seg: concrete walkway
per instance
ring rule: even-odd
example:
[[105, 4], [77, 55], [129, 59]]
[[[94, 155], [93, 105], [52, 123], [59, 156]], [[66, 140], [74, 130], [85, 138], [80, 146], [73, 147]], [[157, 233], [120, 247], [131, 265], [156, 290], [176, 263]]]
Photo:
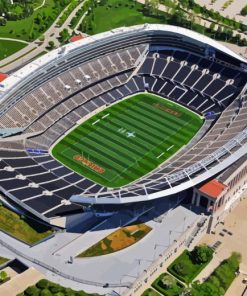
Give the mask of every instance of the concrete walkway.
[[[242, 261], [240, 265], [240, 271], [242, 274], [235, 279], [233, 287], [230, 287], [225, 296], [230, 296], [234, 295], [238, 296], [242, 295], [245, 286], [242, 282], [243, 277], [247, 277], [247, 251], [246, 253], [247, 237], [246, 233], [247, 225], [246, 215], [247, 201], [247, 193], [246, 198], [234, 209], [232, 211], [225, 219], [224, 225], [219, 224], [216, 229], [215, 234], [206, 234], [199, 243], [205, 243], [211, 245], [217, 241], [221, 241], [221, 246], [217, 249], [213, 259], [205, 269], [197, 276], [196, 280], [202, 281], [209, 276], [212, 272], [219, 264], [223, 260], [229, 257], [232, 252], [240, 252], [242, 255]], [[226, 229], [232, 232], [232, 236], [224, 232], [223, 229]], [[220, 233], [224, 233], [224, 236], [220, 235]]]
[[[208, 20], [203, 18], [203, 16], [197, 15], [192, 11], [187, 11], [187, 15], [188, 14], [190, 15], [188, 16], [191, 20], [192, 16], [194, 16], [193, 21], [194, 22], [199, 24], [205, 27], [206, 28], [210, 28], [210, 27], [213, 22], [212, 20]], [[161, 11], [169, 13], [170, 8], [160, 3], [158, 9]], [[233, 30], [233, 36], [240, 34], [241, 38], [247, 38], [247, 36], [246, 35], [235, 30]], [[145, 4], [145, 0], [136, 0], [140, 3], [143, 4]], [[219, 25], [215, 24], [215, 31], [217, 31], [218, 26]], [[221, 23], [220, 26], [222, 26]], [[244, 0], [240, 0], [242, 1]]]
[[[164, 251], [168, 246], [171, 243], [180, 236], [182, 231], [189, 225], [193, 224], [198, 216], [180, 205], [166, 215], [161, 224], [152, 220], [146, 223], [154, 229], [139, 242], [121, 251], [107, 255], [98, 257], [74, 259], [73, 264], [67, 264], [70, 256], [75, 257], [80, 251], [84, 250], [96, 242], [119, 227], [119, 214], [106, 221], [103, 225], [83, 234], [77, 233], [57, 233], [54, 238], [49, 240], [31, 248], [20, 242], [19, 242], [3, 233], [0, 233], [0, 238], [20, 251], [51, 266], [72, 276], [78, 277], [82, 279], [102, 283], [112, 283], [119, 284], [133, 281], [151, 264], [154, 259], [158, 258], [160, 252]], [[25, 261], [29, 266], [32, 265], [46, 275], [49, 279], [66, 286], [68, 283], [72, 288], [83, 289], [89, 292], [97, 292], [104, 295], [107, 291], [105, 288], [86, 285], [68, 280], [34, 263], [28, 261], [20, 257], [20, 259]], [[0, 255], [5, 256], [8, 252], [12, 258], [16, 255], [4, 247], [0, 246]], [[160, 246], [155, 248], [156, 243]]]
[[45, 5], [46, 1], [47, 0], [43, 0], [42, 4], [39, 6], [35, 8], [34, 7], [34, 11], [35, 11], [41, 8]]
[[219, 12], [222, 15], [226, 17], [228, 17], [232, 19], [234, 18], [238, 21], [245, 23], [247, 22], [247, 16], [241, 16], [240, 11], [241, 11], [243, 7], [247, 5], [247, 1], [243, 0], [235, 0], [225, 9], [223, 9], [224, 4], [228, 1], [224, 0], [218, 0], [214, 2], [216, 3], [211, 4], [211, 0], [197, 0], [194, 2], [196, 2], [202, 6], [204, 6], [205, 5], [207, 9], [212, 9]]

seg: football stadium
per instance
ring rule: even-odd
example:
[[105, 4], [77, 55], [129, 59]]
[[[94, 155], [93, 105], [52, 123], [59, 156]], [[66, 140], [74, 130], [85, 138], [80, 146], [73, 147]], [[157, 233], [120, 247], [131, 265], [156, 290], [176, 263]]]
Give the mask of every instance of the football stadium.
[[167, 25], [146, 24], [127, 28], [121, 28], [91, 36], [54, 50], [19, 69], [0, 83], [0, 190], [6, 199], [48, 223], [53, 223], [55, 219], [83, 211], [87, 206], [100, 205], [120, 205], [150, 201], [171, 196], [201, 184], [221, 174], [233, 164], [242, 159], [246, 155], [247, 141], [247, 61], [243, 58], [221, 44], [207, 37], [186, 29]]

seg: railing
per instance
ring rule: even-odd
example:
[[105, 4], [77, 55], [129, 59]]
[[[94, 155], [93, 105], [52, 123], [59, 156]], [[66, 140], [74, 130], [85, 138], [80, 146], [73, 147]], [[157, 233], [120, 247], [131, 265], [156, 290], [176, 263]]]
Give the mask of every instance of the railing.
[[93, 286], [104, 287], [116, 288], [117, 287], [130, 287], [131, 283], [128, 282], [124, 283], [116, 283], [118, 284], [110, 283], [103, 283], [86, 280], [82, 279], [78, 277], [72, 276], [61, 271], [56, 268], [49, 265], [39, 260], [27, 255], [20, 251], [15, 248], [1, 239], [0, 240], [0, 244], [17, 255], [35, 264], [60, 276], [67, 279], [80, 283]]

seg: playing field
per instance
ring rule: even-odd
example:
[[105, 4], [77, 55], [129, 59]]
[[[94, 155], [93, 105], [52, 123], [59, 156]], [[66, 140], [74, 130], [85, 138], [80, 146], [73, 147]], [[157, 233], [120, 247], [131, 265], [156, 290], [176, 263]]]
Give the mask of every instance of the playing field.
[[183, 145], [187, 144], [203, 124], [203, 119], [191, 111], [164, 98], [146, 93], [142, 93], [121, 101], [105, 109], [92, 117], [73, 130], [67, 135], [53, 148], [52, 153], [54, 157], [68, 167], [80, 174], [98, 183], [111, 188], [116, 188], [127, 184], [137, 179], [151, 171], [170, 157], [180, 149]]

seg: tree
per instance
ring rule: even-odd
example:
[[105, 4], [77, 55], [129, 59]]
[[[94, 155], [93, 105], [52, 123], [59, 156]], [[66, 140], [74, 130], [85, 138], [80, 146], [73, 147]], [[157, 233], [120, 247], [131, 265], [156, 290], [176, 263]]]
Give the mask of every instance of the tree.
[[41, 279], [36, 285], [39, 289], [44, 289], [48, 287], [49, 283], [49, 281], [45, 279]]
[[242, 16], [246, 16], [247, 14], [247, 4], [246, 6], [242, 8], [241, 12], [240, 12]]
[[192, 254], [192, 256], [196, 263], [200, 263], [199, 264], [208, 262], [209, 261], [212, 259], [213, 251], [211, 248], [205, 245], [200, 245], [202, 246], [196, 246], [193, 251]]
[[148, 13], [148, 14], [153, 15], [158, 14], [159, 6], [159, 0], [145, 0], [145, 8]]
[[68, 31], [69, 30], [65, 28], [65, 29], [60, 32], [59, 34], [59, 38], [62, 43], [64, 43], [69, 39], [70, 35]]
[[46, 288], [47, 289], [42, 290], [40, 294], [40, 296], [52, 296], [53, 294], [50, 290]]
[[49, 43], [48, 44], [50, 49], [53, 49], [55, 45], [53, 41], [49, 41]]
[[39, 296], [39, 294], [40, 290], [35, 286], [30, 286], [32, 287], [28, 287], [25, 291], [25, 295], [30, 296]]
[[161, 282], [162, 286], [166, 289], [170, 289], [176, 284], [176, 280], [171, 276], [167, 274], [163, 276], [161, 280]]
[[212, 22], [210, 25], [210, 30], [213, 31], [215, 30], [215, 23]]

